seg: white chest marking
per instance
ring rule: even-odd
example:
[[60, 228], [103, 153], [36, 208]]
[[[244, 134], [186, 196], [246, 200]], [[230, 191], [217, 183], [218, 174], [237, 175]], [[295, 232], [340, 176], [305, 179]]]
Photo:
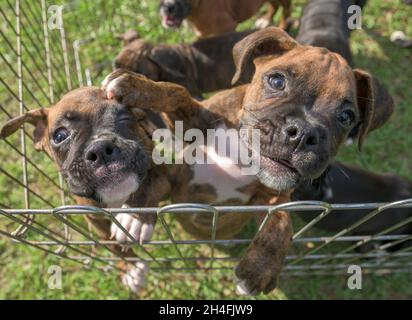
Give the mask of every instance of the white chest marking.
[[[194, 177], [190, 184], [207, 184], [213, 186], [217, 195], [216, 203], [221, 203], [231, 199], [238, 199], [245, 203], [249, 201], [252, 196], [239, 191], [239, 188], [246, 186], [256, 180], [256, 176], [242, 174], [241, 168], [236, 161], [227, 156], [219, 154], [215, 147], [216, 146], [202, 146], [203, 151], [208, 158], [213, 160], [213, 163], [199, 164], [195, 164], [192, 166], [194, 173]], [[229, 152], [230, 146], [235, 154], [239, 154], [239, 148], [237, 147], [227, 145], [226, 152]], [[227, 129], [224, 126], [223, 129]]]

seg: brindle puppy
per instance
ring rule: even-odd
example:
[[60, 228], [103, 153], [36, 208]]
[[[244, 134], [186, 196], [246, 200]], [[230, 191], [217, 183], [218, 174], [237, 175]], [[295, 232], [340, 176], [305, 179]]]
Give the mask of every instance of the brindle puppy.
[[[298, 186], [300, 182], [319, 177], [327, 168], [351, 130], [359, 126], [359, 145], [361, 146], [368, 132], [379, 127], [387, 121], [393, 110], [392, 98], [375, 78], [365, 71], [352, 69], [342, 57], [325, 49], [300, 45], [279, 28], [269, 28], [250, 35], [235, 46], [234, 55], [237, 70], [233, 82], [237, 81], [251, 62], [255, 63], [256, 71], [251, 84], [224, 91], [201, 103], [193, 100], [184, 88], [175, 87], [174, 92], [166, 89], [164, 83], [155, 83], [142, 80], [141, 76], [122, 70], [115, 71], [106, 79], [104, 87], [110, 98], [118, 99], [131, 105], [147, 106], [157, 111], [167, 112], [168, 121], [184, 120], [185, 128], [197, 128], [203, 130], [222, 127], [257, 129], [261, 130], [260, 147], [260, 168], [257, 177], [262, 184], [283, 194]], [[239, 291], [253, 293], [268, 292], [275, 287], [280, 268], [273, 269], [273, 265], [279, 266], [287, 251], [278, 244], [289, 245], [290, 241], [285, 240], [292, 230], [287, 214], [275, 216], [256, 238], [239, 265], [236, 272], [241, 281]], [[172, 95], [176, 97], [175, 103], [165, 103]], [[209, 182], [217, 190], [220, 180]]]
[[[139, 37], [137, 31], [127, 31], [121, 38], [125, 41], [125, 46], [117, 56], [113, 64], [113, 68], [121, 68], [130, 70], [134, 72], [142, 74], [155, 81], [166, 81], [176, 83], [185, 86], [193, 96], [198, 97], [205, 93], [231, 88], [231, 80], [235, 71], [235, 66], [233, 61], [232, 52], [234, 45], [248, 35], [254, 31], [240, 32], [236, 32], [225, 35], [200, 40], [190, 44], [163, 45], [161, 44], [155, 45]], [[249, 70], [241, 80], [242, 83], [248, 83], [254, 70]]]
[[[153, 82], [141, 76], [120, 70], [110, 75], [104, 83], [105, 95], [95, 89], [81, 89], [64, 97], [57, 105], [49, 109], [35, 110], [9, 121], [1, 130], [1, 136], [5, 137], [16, 131], [21, 124], [28, 122], [36, 126], [34, 137], [37, 147], [46, 150], [55, 158], [74, 191], [78, 193], [80, 203], [100, 205], [120, 205], [125, 202], [133, 206], [153, 205], [167, 192], [168, 183], [161, 180], [165, 175], [155, 171], [142, 181], [142, 174], [146, 165], [144, 148], [134, 142], [147, 136], [137, 123], [141, 114], [138, 110], [143, 107], [166, 113], [166, 118], [173, 124], [175, 120], [184, 120], [185, 128], [199, 128], [204, 131], [212, 127], [255, 128], [262, 130], [259, 180], [265, 187], [253, 181], [242, 181], [243, 187], [232, 185], [232, 193], [239, 192], [248, 196], [239, 198], [245, 203], [281, 203], [288, 200], [288, 192], [302, 180], [319, 176], [331, 160], [351, 129], [358, 124], [361, 133], [359, 140], [360, 145], [368, 132], [382, 125], [392, 112], [391, 99], [377, 81], [364, 71], [350, 69], [344, 59], [326, 50], [299, 45], [284, 32], [276, 28], [270, 28], [247, 37], [235, 47], [235, 62], [238, 69], [234, 81], [238, 79], [253, 58], [256, 66], [256, 73], [251, 84], [222, 92], [201, 104], [193, 99], [184, 88], [174, 84]], [[268, 292], [274, 288], [287, 250], [291, 243], [292, 229], [288, 213], [276, 212], [254, 240], [235, 272], [240, 280], [239, 291], [246, 293]], [[144, 240], [152, 227], [153, 217], [135, 216], [139, 223], [127, 220], [125, 228], [134, 230], [137, 239]], [[140, 279], [134, 286], [140, 287], [145, 268], [137, 266], [133, 273]], [[201, 178], [201, 185], [218, 190], [222, 180], [211, 181], [207, 186]], [[99, 220], [95, 222], [106, 237], [110, 234], [107, 225]], [[232, 165], [227, 172], [232, 177], [240, 173]], [[174, 190], [187, 190], [186, 185], [176, 184]], [[114, 186], [106, 186], [108, 176], [115, 182]], [[67, 157], [77, 164], [73, 166], [65, 161]], [[82, 185], [82, 169], [87, 171]], [[224, 201], [218, 194], [215, 200]], [[124, 280], [130, 284], [130, 276]]]
[[[75, 197], [77, 204], [116, 208], [124, 205], [134, 207], [157, 206], [160, 199], [169, 193], [170, 187], [164, 166], [154, 166], [150, 159], [153, 146], [151, 135], [159, 118], [152, 114], [149, 119], [143, 111], [120, 104], [112, 100], [107, 100], [99, 88], [88, 87], [70, 91], [53, 107], [34, 110], [8, 121], [0, 131], [0, 138], [6, 138], [26, 122], [35, 126], [34, 137], [35, 149], [47, 152], [56, 163], [66, 182], [69, 190]], [[152, 234], [156, 216], [148, 215], [137, 215], [132, 220], [130, 215], [121, 214], [116, 217], [122, 225], [127, 225], [131, 234], [138, 243], [149, 240]], [[121, 280], [137, 293], [142, 287], [142, 280], [147, 272], [147, 265], [140, 263], [135, 264], [126, 264]], [[87, 217], [97, 229], [99, 235], [105, 239], [111, 239], [110, 222], [96, 215], [88, 215]], [[136, 257], [131, 249], [122, 250], [122, 246], [116, 245], [111, 248], [117, 256]], [[125, 234], [116, 233], [116, 240], [125, 241]]]
[[[13, 133], [25, 122], [35, 125], [34, 140], [37, 149], [45, 151], [55, 160], [78, 204], [102, 207], [156, 207], [161, 199], [171, 197], [174, 202], [182, 202], [189, 186], [192, 202], [238, 204], [268, 204], [288, 201], [284, 196], [261, 185], [255, 177], [233, 178], [233, 171], [237, 172], [235, 167], [202, 165], [189, 168], [185, 165], [172, 166], [169, 173], [163, 165], [156, 165], [150, 160], [153, 149], [152, 134], [157, 129], [164, 129], [163, 120], [151, 111], [146, 111], [148, 115], [136, 106], [140, 100], [118, 102], [109, 98], [98, 88], [81, 88], [68, 93], [54, 107], [34, 110], [7, 122], [0, 131], [0, 137], [5, 138]], [[140, 77], [142, 82], [141, 89], [146, 98], [144, 106], [154, 105], [159, 102], [158, 93], [164, 98], [160, 103], [170, 105], [180, 104], [186, 97], [187, 91], [180, 97], [179, 90], [184, 89], [177, 85], [166, 83], [158, 84]], [[133, 215], [119, 213], [115, 219], [140, 243], [149, 240], [157, 216], [149, 215]], [[220, 216], [217, 231], [217, 238], [231, 238], [242, 229], [251, 217], [250, 215], [228, 214]], [[129, 263], [124, 266], [125, 272], [122, 276], [123, 283], [137, 293], [144, 284], [149, 265], [140, 262], [135, 264]], [[99, 235], [105, 239], [113, 237], [120, 243], [131, 242], [123, 231], [114, 224], [98, 215], [88, 215], [87, 217], [97, 229]], [[183, 216], [178, 215], [179, 219], [187, 230], [199, 238], [210, 238], [210, 220], [204, 221], [203, 215]], [[279, 271], [291, 238], [290, 224], [287, 216], [283, 217], [284, 213], [276, 213], [275, 216], [287, 222], [284, 229], [280, 223], [277, 239], [279, 260], [274, 267]], [[218, 178], [218, 194], [212, 192], [204, 193], [205, 187], [211, 190], [214, 186], [206, 184], [202, 177], [207, 170], [207, 175], [213, 175], [213, 169]], [[111, 248], [115, 254], [127, 258], [136, 257], [130, 247], [123, 251], [121, 245], [116, 245]], [[189, 116], [186, 123], [191, 126], [199, 126], [197, 119], [193, 119]], [[224, 187], [224, 192], [220, 192], [220, 186]], [[160, 87], [162, 93], [155, 91]]]

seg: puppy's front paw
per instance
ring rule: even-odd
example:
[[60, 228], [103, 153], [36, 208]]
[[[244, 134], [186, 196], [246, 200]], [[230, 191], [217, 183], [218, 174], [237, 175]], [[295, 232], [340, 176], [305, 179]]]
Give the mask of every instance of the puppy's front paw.
[[255, 264], [250, 264], [244, 260], [237, 266], [235, 273], [237, 278], [236, 292], [238, 295], [249, 296], [253, 296], [263, 293], [267, 294], [275, 288], [277, 284], [277, 280], [278, 272], [261, 268]]
[[127, 269], [125, 273], [121, 274], [121, 279], [123, 284], [132, 291], [136, 294], [139, 294], [146, 284], [147, 275], [149, 270], [148, 264], [144, 262], [138, 262], [134, 265], [127, 266]]
[[288, 213], [283, 211], [276, 211], [270, 215], [267, 222], [252, 242], [241, 261], [236, 268], [235, 272], [238, 279], [237, 293], [241, 294], [256, 295], [262, 292], [266, 294], [273, 290], [276, 287], [278, 278], [281, 272], [285, 258], [292, 242], [293, 229], [291, 221]]
[[[154, 223], [150, 222], [145, 222], [140, 219], [132, 214], [125, 214], [121, 213], [116, 215], [116, 219], [125, 230], [128, 231], [131, 236], [141, 244], [145, 241], [149, 241], [152, 236], [154, 228]], [[127, 242], [132, 242], [132, 239], [120, 228], [114, 223], [112, 223], [111, 228], [111, 237], [122, 243]]]
[[264, 18], [259, 18], [255, 23], [256, 28], [261, 29], [267, 28], [267, 27], [271, 25], [271, 23], [268, 19]]
[[150, 81], [145, 76], [123, 69], [117, 69], [111, 73], [103, 80], [101, 88], [109, 100], [114, 99], [123, 104], [129, 106], [134, 106], [137, 104], [144, 104], [149, 96], [144, 93], [153, 89]]

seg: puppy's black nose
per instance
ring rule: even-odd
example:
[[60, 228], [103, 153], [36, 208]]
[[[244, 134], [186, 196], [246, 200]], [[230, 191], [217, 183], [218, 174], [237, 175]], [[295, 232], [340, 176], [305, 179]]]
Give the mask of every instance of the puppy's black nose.
[[172, 3], [166, 3], [164, 6], [164, 8], [166, 15], [173, 15], [176, 11], [176, 5]]
[[121, 154], [121, 150], [111, 141], [105, 140], [95, 142], [89, 146], [85, 154], [86, 161], [94, 165], [99, 165], [108, 164], [115, 161], [119, 160]]
[[283, 136], [284, 134], [286, 144], [288, 144], [294, 148], [292, 149], [297, 149], [301, 151], [306, 151], [313, 150], [317, 148], [320, 142], [320, 138], [321, 134], [320, 129], [302, 121], [293, 121], [285, 126], [283, 129]]

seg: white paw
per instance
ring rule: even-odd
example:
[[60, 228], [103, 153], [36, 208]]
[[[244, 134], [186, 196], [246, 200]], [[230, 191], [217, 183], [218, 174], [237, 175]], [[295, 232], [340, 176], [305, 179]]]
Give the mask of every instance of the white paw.
[[121, 78], [120, 76], [114, 79], [110, 79], [111, 77], [111, 75], [109, 75], [103, 80], [102, 85], [102, 89], [104, 89], [106, 93], [108, 99], [112, 99], [114, 95], [114, 93], [118, 91], [118, 88], [117, 88], [119, 81], [120, 83]]
[[144, 262], [137, 262], [134, 267], [132, 267], [125, 273], [121, 275], [121, 280], [123, 284], [136, 294], [137, 294], [143, 289], [146, 284], [147, 275], [149, 270], [148, 264]]
[[245, 296], [250, 296], [252, 295], [247, 288], [244, 281], [240, 281], [236, 286], [236, 292], [238, 295]]
[[255, 23], [256, 28], [261, 29], [267, 28], [271, 23], [270, 21], [264, 18], [259, 18]]
[[[137, 218], [131, 214], [123, 214], [121, 213], [116, 215], [116, 219], [125, 230], [137, 241], [141, 244], [145, 241], [149, 241], [153, 233], [154, 228], [153, 224], [143, 223]], [[111, 228], [111, 237], [115, 239], [119, 242], [131, 242], [133, 241], [125, 232], [114, 223], [112, 223]]]

